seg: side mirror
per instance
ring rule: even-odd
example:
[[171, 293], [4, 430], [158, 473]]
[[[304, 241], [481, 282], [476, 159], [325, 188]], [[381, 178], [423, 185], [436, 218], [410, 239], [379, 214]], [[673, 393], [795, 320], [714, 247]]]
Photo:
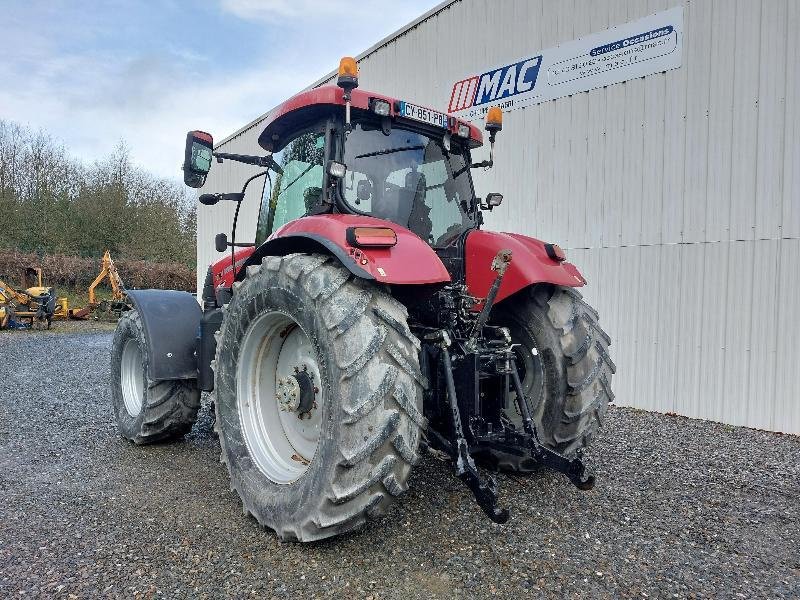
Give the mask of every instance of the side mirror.
[[481, 209], [492, 211], [496, 207], [501, 205], [503, 201], [503, 195], [499, 193], [491, 193], [486, 196], [485, 200], [481, 204]]
[[215, 237], [215, 247], [216, 251], [221, 253], [226, 251], [228, 247], [228, 242], [226, 233], [218, 233]]
[[210, 134], [200, 131], [191, 131], [186, 135], [185, 154], [185, 160], [182, 168], [183, 172], [184, 183], [188, 186], [194, 188], [199, 188], [203, 186], [212, 163], [213, 143], [213, 139]]

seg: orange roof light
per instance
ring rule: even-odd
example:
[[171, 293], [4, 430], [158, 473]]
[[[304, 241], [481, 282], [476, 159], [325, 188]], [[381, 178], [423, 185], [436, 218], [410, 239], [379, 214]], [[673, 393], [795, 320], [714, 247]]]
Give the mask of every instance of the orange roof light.
[[488, 131], [498, 131], [502, 129], [502, 124], [503, 116], [501, 108], [497, 106], [493, 106], [488, 110], [485, 122], [485, 126]]
[[338, 76], [358, 77], [358, 65], [355, 59], [351, 57], [343, 57], [340, 61], [338, 72]]

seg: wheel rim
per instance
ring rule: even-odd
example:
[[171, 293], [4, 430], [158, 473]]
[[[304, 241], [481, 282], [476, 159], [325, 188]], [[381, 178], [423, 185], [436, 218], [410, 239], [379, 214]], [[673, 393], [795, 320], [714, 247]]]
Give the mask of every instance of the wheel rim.
[[261, 472], [275, 484], [288, 484], [294, 482], [304, 474], [315, 457], [321, 430], [323, 397], [319, 364], [316, 350], [304, 330], [289, 315], [274, 311], [259, 316], [249, 327], [241, 346], [237, 376], [237, 394], [240, 422], [244, 440], [253, 461]]
[[126, 410], [131, 417], [137, 417], [141, 411], [143, 402], [144, 389], [143, 378], [144, 374], [142, 362], [142, 354], [136, 339], [129, 339], [125, 344], [122, 355], [121, 364], [121, 386], [124, 403]]

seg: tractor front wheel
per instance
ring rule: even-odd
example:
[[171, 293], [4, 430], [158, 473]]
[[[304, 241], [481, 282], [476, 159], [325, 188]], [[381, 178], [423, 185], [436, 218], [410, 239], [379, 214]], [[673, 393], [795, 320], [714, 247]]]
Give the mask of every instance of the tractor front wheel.
[[152, 382], [147, 375], [151, 358], [141, 319], [136, 310], [131, 310], [119, 320], [113, 339], [111, 364], [112, 380], [112, 403], [120, 433], [125, 438], [138, 444], [147, 444], [180, 437], [189, 432], [196, 420], [200, 404], [200, 393], [194, 380], [172, 380]]
[[372, 283], [357, 280], [330, 256], [296, 254], [283, 257], [267, 256], [260, 265], [248, 267], [245, 281], [235, 284], [232, 301], [227, 305], [214, 360], [216, 425], [231, 484], [241, 498], [245, 512], [286, 540], [313, 541], [353, 530], [384, 511], [392, 501], [406, 489], [425, 419], [422, 415], [423, 378], [418, 363], [419, 342], [408, 329], [406, 308]]
[[[546, 446], [570, 458], [587, 448], [599, 427], [608, 405], [614, 398], [611, 388], [611, 378], [616, 369], [608, 353], [610, 338], [599, 326], [597, 312], [584, 301], [579, 293], [573, 289], [547, 285], [537, 285], [520, 297], [499, 305], [492, 316], [494, 324], [508, 327], [514, 342], [523, 390], [529, 399], [540, 440]], [[536, 471], [537, 464], [531, 459], [493, 451], [488, 457], [490, 463], [504, 470], [526, 472]], [[512, 394], [504, 413], [517, 428], [522, 429], [522, 420], [515, 402], [516, 394]]]

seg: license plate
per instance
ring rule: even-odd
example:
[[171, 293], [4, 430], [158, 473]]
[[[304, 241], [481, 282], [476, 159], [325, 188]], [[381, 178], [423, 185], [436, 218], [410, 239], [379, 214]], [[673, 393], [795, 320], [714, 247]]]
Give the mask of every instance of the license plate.
[[443, 128], [448, 128], [448, 115], [431, 109], [416, 105], [407, 102], [401, 101], [399, 114], [404, 117]]

